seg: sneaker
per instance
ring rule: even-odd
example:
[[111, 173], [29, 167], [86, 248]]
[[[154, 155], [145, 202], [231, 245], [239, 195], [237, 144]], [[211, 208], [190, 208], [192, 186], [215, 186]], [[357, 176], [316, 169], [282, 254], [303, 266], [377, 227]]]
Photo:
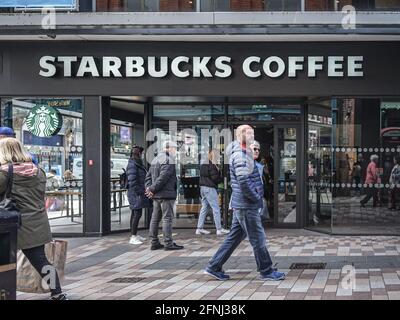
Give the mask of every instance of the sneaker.
[[285, 273], [277, 271], [276, 269], [272, 269], [274, 270], [268, 274], [265, 275], [261, 274], [260, 277], [261, 280], [273, 281], [277, 281], [284, 280], [286, 275], [285, 274]]
[[196, 235], [199, 235], [204, 234], [206, 235], [211, 234], [209, 233], [211, 232], [204, 229], [196, 229]]
[[216, 234], [218, 235], [222, 235], [229, 234], [230, 230], [229, 230], [222, 228], [219, 230], [217, 230]]
[[129, 243], [130, 244], [135, 245], [139, 245], [143, 243], [142, 240], [141, 242], [137, 236], [131, 236]]
[[143, 241], [141, 242], [148, 240], [146, 238], [139, 235], [135, 236], [141, 241]]
[[226, 272], [222, 271], [217, 272], [212, 270], [208, 268], [206, 268], [203, 273], [208, 275], [216, 279], [221, 281], [225, 281], [230, 279], [230, 276], [224, 273]]
[[61, 293], [57, 295], [51, 296], [50, 300], [70, 300], [66, 297], [68, 296], [64, 293]]

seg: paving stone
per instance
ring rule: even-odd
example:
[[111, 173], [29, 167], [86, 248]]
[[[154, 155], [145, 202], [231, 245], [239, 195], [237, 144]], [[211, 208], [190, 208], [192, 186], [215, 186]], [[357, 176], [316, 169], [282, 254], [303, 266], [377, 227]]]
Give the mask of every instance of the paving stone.
[[[399, 299], [400, 285], [400, 245], [398, 237], [366, 236], [368, 237], [319, 235], [302, 230], [269, 230], [268, 235], [268, 246], [273, 258], [274, 265], [287, 274], [287, 280], [277, 282], [259, 280], [251, 245], [243, 241], [223, 268], [233, 277], [230, 281], [220, 282], [204, 275], [202, 271], [210, 258], [220, 246], [222, 239], [215, 236], [197, 238], [193, 236], [193, 231], [179, 230], [178, 240], [186, 249], [178, 252], [153, 252], [146, 246], [134, 247], [127, 245], [128, 234], [114, 235], [80, 242], [75, 239], [67, 239], [75, 242], [68, 253], [64, 290], [72, 299], [115, 300], [141, 299], [158, 300], [209, 299], [213, 300], [246, 299], [380, 299]], [[355, 265], [356, 270], [356, 289], [350, 293], [342, 285], [347, 273], [343, 267]], [[327, 263], [327, 269], [319, 270], [307, 269], [303, 270], [289, 269], [292, 263], [319, 262]], [[49, 295], [39, 295], [18, 293], [18, 300], [46, 300]], [[136, 278], [139, 282], [127, 283], [109, 283], [115, 278]], [[282, 236], [286, 231], [289, 235]]]

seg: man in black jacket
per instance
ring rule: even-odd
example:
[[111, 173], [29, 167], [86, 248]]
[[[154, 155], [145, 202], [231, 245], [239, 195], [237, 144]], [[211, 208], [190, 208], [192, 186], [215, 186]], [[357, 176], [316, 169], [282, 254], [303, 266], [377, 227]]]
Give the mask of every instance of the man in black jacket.
[[[172, 235], [172, 228], [174, 213], [174, 206], [177, 195], [177, 181], [175, 161], [175, 157], [177, 146], [174, 142], [169, 141], [164, 144], [163, 151], [152, 161], [151, 166], [146, 176], [145, 183], [146, 191], [146, 195], [153, 200], [153, 211], [150, 224], [149, 236], [151, 240], [151, 250], [156, 250], [164, 248], [166, 250], [176, 250], [183, 249], [183, 246], [180, 246], [173, 242]], [[164, 246], [159, 242], [158, 233], [158, 229], [161, 217], [163, 221], [162, 225], [164, 241]]]

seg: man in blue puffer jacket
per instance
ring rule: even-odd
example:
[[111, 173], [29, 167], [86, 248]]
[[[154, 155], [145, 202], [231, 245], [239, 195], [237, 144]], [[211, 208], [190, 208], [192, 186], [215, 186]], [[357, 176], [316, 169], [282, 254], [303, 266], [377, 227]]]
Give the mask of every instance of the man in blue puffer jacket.
[[229, 234], [219, 249], [209, 262], [204, 272], [205, 273], [219, 280], [228, 280], [230, 277], [223, 271], [222, 266], [229, 258], [233, 252], [246, 237], [247, 234], [251, 245], [252, 245], [258, 269], [261, 279], [266, 280], [284, 280], [285, 274], [276, 270], [272, 267], [272, 261], [266, 246], [266, 238], [264, 230], [262, 226], [259, 210], [263, 207], [263, 184], [251, 150], [250, 146], [254, 140], [254, 130], [248, 125], [241, 125], [236, 130], [236, 140], [226, 148], [229, 159], [232, 192], [231, 205], [233, 212], [233, 218], [231, 230]]

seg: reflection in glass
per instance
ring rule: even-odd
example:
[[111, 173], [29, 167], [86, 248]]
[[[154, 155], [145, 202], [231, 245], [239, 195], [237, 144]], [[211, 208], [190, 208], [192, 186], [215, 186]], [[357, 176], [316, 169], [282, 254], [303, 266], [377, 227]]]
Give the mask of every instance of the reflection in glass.
[[[217, 132], [222, 128], [218, 126], [200, 125], [185, 125], [180, 126], [178, 122], [177, 142], [178, 148], [176, 156], [176, 166], [178, 181], [178, 193], [176, 202], [174, 227], [185, 227], [195, 228], [197, 225], [197, 221], [201, 207], [199, 179], [200, 181], [200, 166], [202, 159], [207, 159], [208, 154], [208, 150], [212, 148], [220, 150], [220, 157], [221, 163], [219, 166], [221, 170], [223, 166], [225, 142], [229, 144], [230, 140], [226, 140], [210, 132], [209, 141], [202, 141], [202, 134], [213, 129]], [[171, 133], [167, 126], [156, 126], [160, 130], [155, 142], [159, 149], [163, 142], [169, 139]], [[221, 214], [223, 213], [224, 185], [222, 182], [218, 188], [219, 203], [221, 208]], [[214, 228], [212, 217], [212, 212], [210, 211], [206, 218], [205, 224], [204, 228]]]
[[[120, 121], [112, 119], [110, 125], [110, 168], [111, 190], [111, 230], [126, 230], [130, 228], [131, 211], [129, 205], [126, 186], [124, 186], [123, 177], [127, 167], [133, 145], [138, 145], [143, 147], [145, 145], [144, 138], [144, 129], [143, 125]], [[144, 227], [144, 217], [141, 218], [139, 224], [139, 228]]]
[[191, 121], [223, 121], [225, 113], [224, 112], [224, 107], [219, 105], [156, 105], [153, 108], [153, 117], [154, 121], [170, 120]]
[[228, 119], [231, 121], [287, 121], [296, 120], [300, 121], [300, 106], [296, 105], [276, 105], [256, 104], [251, 105], [232, 105], [228, 106]]
[[277, 140], [278, 144], [276, 147], [278, 159], [278, 195], [277, 193], [278, 200], [278, 223], [296, 223], [296, 200], [297, 194], [296, 171], [296, 167], [297, 163], [296, 159], [297, 153], [297, 144], [296, 142], [297, 132], [296, 128], [289, 127], [281, 128], [277, 127], [277, 132], [278, 133]]
[[[16, 134], [16, 138], [21, 141], [37, 162], [40, 167], [46, 172], [47, 179], [46, 190], [46, 207], [51, 227], [52, 233], [83, 233], [83, 141], [82, 118], [82, 103], [81, 99], [49, 98], [47, 99], [4, 99], [1, 106], [2, 126], [12, 127]], [[44, 113], [48, 115], [59, 112], [61, 119], [61, 128], [58, 132], [49, 130], [39, 131], [48, 133], [47, 137], [37, 136], [38, 132], [28, 125], [27, 119], [29, 115], [34, 116], [33, 110], [37, 105], [46, 107]]]
[[[330, 104], [330, 116], [323, 107], [317, 113], [315, 107], [309, 115], [308, 130], [308, 155], [309, 171], [308, 175], [309, 209], [308, 222], [316, 228], [331, 228], [331, 232], [352, 234], [359, 233], [368, 233], [385, 234], [398, 233], [400, 229], [400, 217], [397, 213], [399, 206], [399, 192], [400, 182], [396, 177], [397, 167], [396, 157], [400, 155], [400, 123], [397, 111], [400, 99], [373, 99], [348, 98], [344, 99], [333, 99]], [[316, 124], [315, 119], [329, 119]]]
[[127, 11], [132, 12], [163, 12], [170, 11], [174, 12], [187, 11], [194, 11], [196, 7], [196, 0], [96, 0], [96, 11], [100, 12], [117, 11], [123, 12]]

